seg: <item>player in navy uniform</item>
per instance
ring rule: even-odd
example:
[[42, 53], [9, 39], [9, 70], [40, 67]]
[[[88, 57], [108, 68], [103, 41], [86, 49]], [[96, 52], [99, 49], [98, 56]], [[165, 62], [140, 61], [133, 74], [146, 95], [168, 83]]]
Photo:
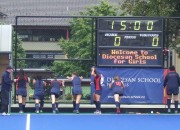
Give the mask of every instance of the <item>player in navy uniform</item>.
[[26, 98], [27, 94], [28, 80], [28, 78], [25, 74], [23, 70], [24, 69], [20, 69], [18, 76], [17, 74], [17, 79], [14, 79], [14, 82], [16, 82], [16, 87], [17, 91], [16, 89], [16, 94], [18, 98], [19, 108], [19, 113], [23, 113], [25, 109]]
[[63, 90], [62, 92], [63, 88], [61, 87], [64, 87], [64, 81], [60, 80], [56, 80], [58, 79], [56, 77], [52, 82], [51, 80], [51, 85], [52, 89], [51, 87], [51, 93], [52, 107], [53, 113], [58, 113], [59, 112], [58, 109], [58, 99], [60, 95], [62, 95]]
[[119, 114], [120, 112], [120, 102], [123, 95], [124, 90], [124, 86], [122, 81], [121, 81], [119, 76], [115, 76], [114, 79], [110, 85], [109, 83], [109, 88], [112, 88], [114, 92], [114, 97], [116, 108], [116, 113]]
[[169, 69], [169, 73], [166, 75], [164, 83], [164, 87], [167, 87], [167, 93], [168, 97], [167, 99], [168, 113], [172, 112], [171, 111], [171, 102], [172, 96], [173, 94], [174, 103], [175, 107], [175, 111], [173, 112], [178, 113], [178, 103], [179, 103], [178, 99], [179, 89], [180, 83], [180, 79], [179, 74], [175, 71], [175, 67], [174, 66], [170, 66]]
[[41, 77], [42, 76], [37, 76], [37, 78], [33, 80], [34, 90], [34, 94], [33, 98], [35, 99], [35, 112], [37, 113], [41, 112], [44, 104], [44, 100], [45, 90], [46, 82], [43, 81]]
[[94, 103], [96, 107], [96, 111], [93, 113], [97, 114], [101, 114], [101, 104], [100, 99], [102, 91], [101, 85], [100, 81], [101, 83], [101, 75], [97, 73], [96, 69], [94, 68], [96, 67], [92, 67], [91, 70], [91, 74], [94, 78], [94, 83], [93, 81], [95, 88], [95, 92], [93, 94]]
[[1, 109], [2, 115], [9, 115], [8, 112], [8, 108], [10, 96], [9, 98], [10, 95], [10, 92], [12, 88], [13, 79], [12, 81], [11, 78], [11, 73], [13, 72], [13, 68], [10, 66], [8, 66], [4, 72], [2, 76], [2, 80], [0, 81], [2, 81], [1, 94]]
[[72, 86], [73, 86], [72, 90], [73, 100], [73, 112], [77, 114], [79, 114], [79, 108], [80, 102], [82, 95], [82, 89], [81, 82], [83, 78], [82, 75], [80, 78], [77, 73], [78, 72], [74, 72], [70, 78], [68, 75], [67, 79], [72, 81]]

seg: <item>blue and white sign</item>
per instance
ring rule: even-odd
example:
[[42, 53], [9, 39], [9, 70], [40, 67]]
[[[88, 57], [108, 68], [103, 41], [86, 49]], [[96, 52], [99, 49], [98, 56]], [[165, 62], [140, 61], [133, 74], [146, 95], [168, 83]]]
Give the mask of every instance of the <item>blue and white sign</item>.
[[[117, 75], [120, 76], [121, 80], [122, 80], [125, 86], [124, 95], [121, 102], [124, 103], [163, 103], [163, 91], [164, 73], [164, 69], [146, 69], [148, 68], [143, 69], [133, 68], [96, 68], [97, 70], [101, 75], [101, 83], [102, 89], [101, 102], [104, 103], [114, 103], [113, 92], [113, 90], [109, 88], [109, 85], [112, 81], [113, 77]], [[92, 92], [93, 94], [94, 89], [94, 85], [92, 85]], [[92, 78], [91, 76], [91, 80], [93, 80]]]

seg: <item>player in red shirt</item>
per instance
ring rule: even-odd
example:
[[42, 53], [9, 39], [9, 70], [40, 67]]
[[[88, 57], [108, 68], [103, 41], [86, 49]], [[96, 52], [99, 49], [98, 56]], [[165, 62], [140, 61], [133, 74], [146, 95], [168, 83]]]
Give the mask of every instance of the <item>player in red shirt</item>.
[[96, 108], [96, 111], [93, 113], [97, 114], [101, 114], [101, 104], [100, 99], [102, 91], [101, 84], [100, 85], [101, 79], [101, 75], [97, 73], [96, 69], [94, 68], [96, 67], [92, 67], [91, 71], [91, 75], [94, 77], [94, 81], [95, 91], [93, 94], [93, 97]]

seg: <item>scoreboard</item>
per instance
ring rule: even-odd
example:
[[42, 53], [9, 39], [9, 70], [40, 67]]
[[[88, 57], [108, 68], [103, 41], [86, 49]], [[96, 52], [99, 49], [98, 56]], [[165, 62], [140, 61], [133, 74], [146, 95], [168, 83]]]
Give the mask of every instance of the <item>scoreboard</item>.
[[123, 67], [163, 67], [163, 19], [151, 18], [132, 18], [128, 17], [130, 18], [98, 18], [97, 21], [97, 66]]

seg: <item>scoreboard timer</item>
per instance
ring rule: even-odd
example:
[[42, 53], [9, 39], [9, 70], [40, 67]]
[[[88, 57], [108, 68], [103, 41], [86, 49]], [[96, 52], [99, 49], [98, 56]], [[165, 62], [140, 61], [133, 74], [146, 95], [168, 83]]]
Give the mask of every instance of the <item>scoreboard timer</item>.
[[97, 66], [124, 67], [163, 67], [163, 19], [133, 18], [98, 18], [97, 21]]

